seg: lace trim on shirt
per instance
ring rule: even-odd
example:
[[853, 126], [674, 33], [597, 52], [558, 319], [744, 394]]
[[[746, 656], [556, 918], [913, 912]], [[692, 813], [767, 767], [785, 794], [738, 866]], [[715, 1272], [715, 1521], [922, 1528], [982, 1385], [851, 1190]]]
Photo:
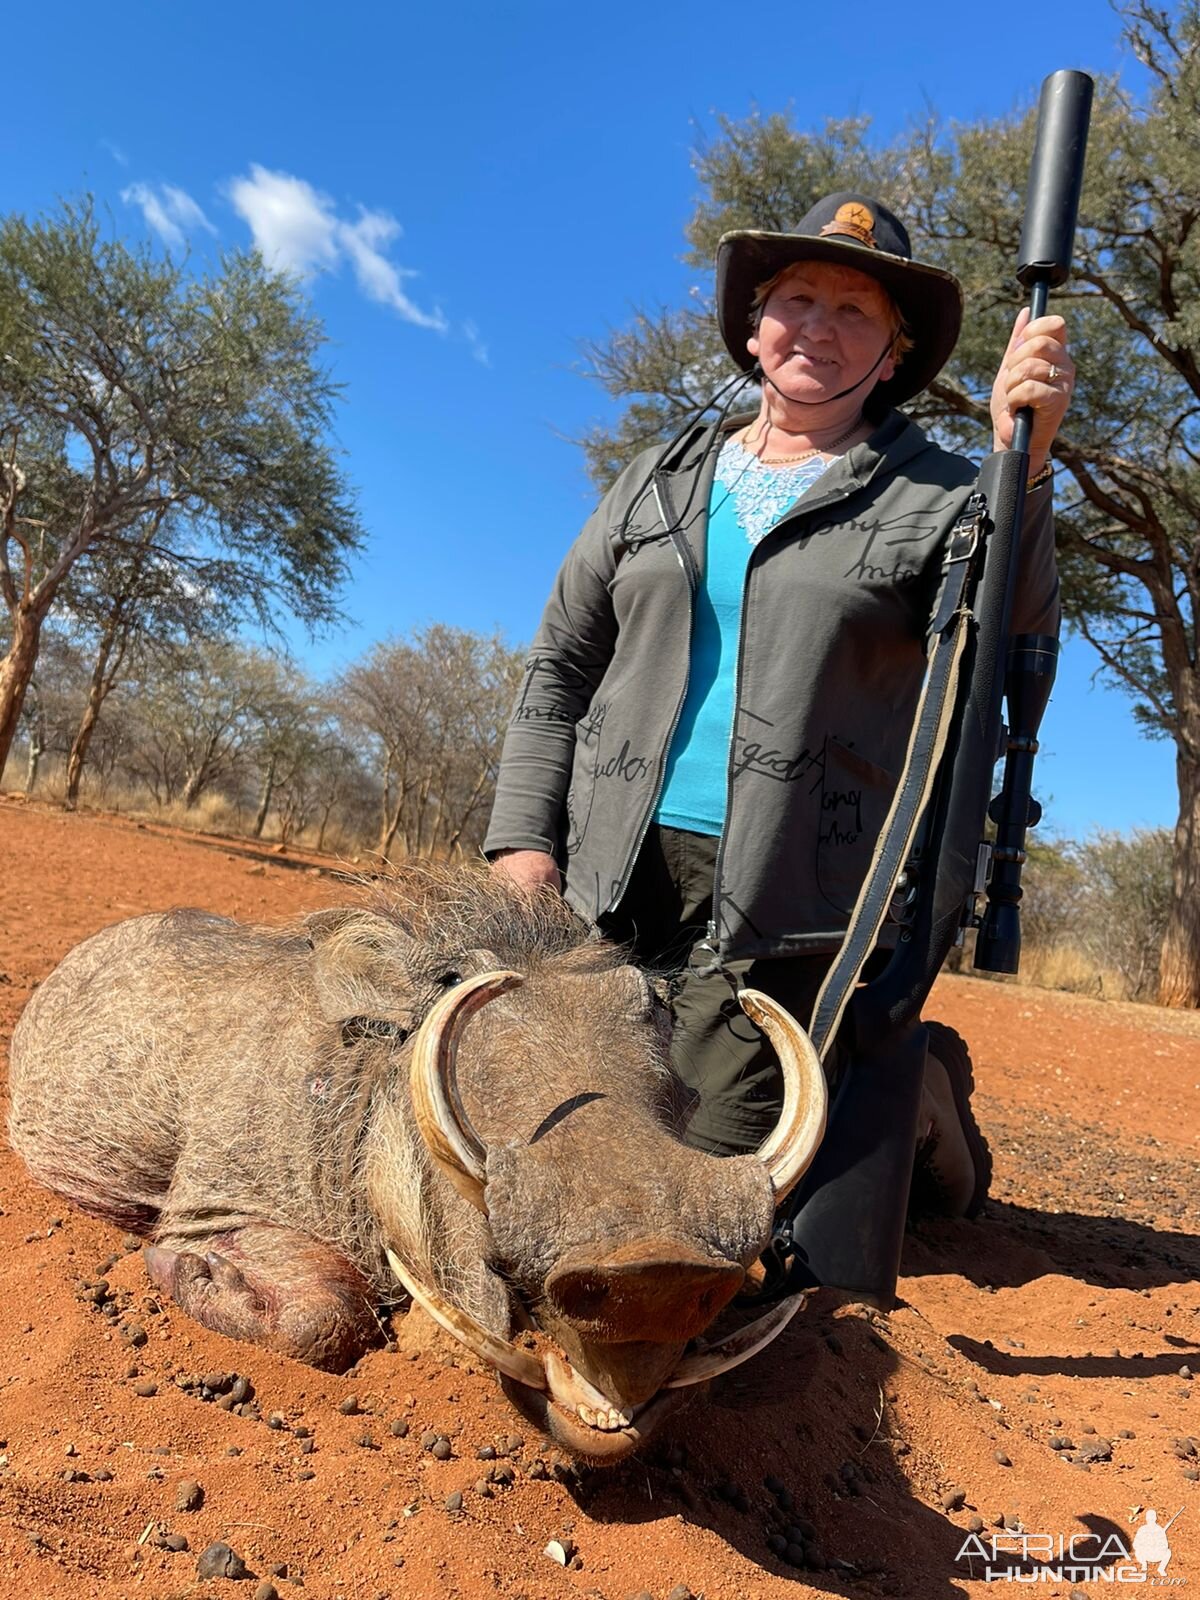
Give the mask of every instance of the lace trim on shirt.
[[757, 545], [795, 502], [822, 474], [831, 463], [816, 455], [789, 467], [765, 466], [737, 440], [731, 438], [722, 447], [717, 464], [714, 482], [732, 499], [736, 519], [751, 546]]

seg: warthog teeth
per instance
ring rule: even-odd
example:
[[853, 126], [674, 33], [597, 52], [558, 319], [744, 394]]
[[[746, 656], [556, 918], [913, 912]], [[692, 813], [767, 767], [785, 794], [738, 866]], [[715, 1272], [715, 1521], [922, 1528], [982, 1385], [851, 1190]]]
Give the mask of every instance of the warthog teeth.
[[618, 1431], [632, 1424], [632, 1413], [613, 1408], [596, 1410], [579, 1403], [576, 1408], [577, 1414], [589, 1427], [593, 1427], [601, 1431]]

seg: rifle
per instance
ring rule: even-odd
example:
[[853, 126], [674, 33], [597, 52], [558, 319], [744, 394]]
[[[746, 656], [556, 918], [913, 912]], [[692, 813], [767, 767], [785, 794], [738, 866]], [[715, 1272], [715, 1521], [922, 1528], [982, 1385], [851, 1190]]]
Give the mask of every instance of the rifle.
[[[778, 1214], [762, 1299], [828, 1284], [889, 1307], [894, 1301], [911, 1176], [926, 1050], [921, 1008], [952, 944], [967, 925], [980, 928], [974, 965], [985, 970], [1016, 972], [1020, 946], [1019, 908], [1025, 832], [1041, 815], [1030, 789], [1038, 729], [1052, 683], [1058, 641], [1049, 636], [1009, 637], [1033, 414], [1027, 407], [1016, 415], [1011, 448], [987, 456], [965, 512], [952, 532], [931, 655], [903, 776], [845, 939], [817, 1001], [810, 1035], [824, 1058], [836, 1034], [849, 1050], [824, 1143], [805, 1179]], [[1049, 289], [1069, 276], [1093, 85], [1087, 74], [1064, 69], [1044, 80], [1017, 270], [1018, 281], [1030, 291], [1031, 321], [1044, 314]], [[866, 985], [854, 988], [899, 886], [902, 892], [900, 937], [886, 968]], [[1004, 731], [1006, 752], [1003, 787], [989, 807], [993, 771]], [[984, 842], [985, 814], [997, 825], [994, 845]], [[1010, 727], [1002, 731], [1002, 700], [1006, 695]]]

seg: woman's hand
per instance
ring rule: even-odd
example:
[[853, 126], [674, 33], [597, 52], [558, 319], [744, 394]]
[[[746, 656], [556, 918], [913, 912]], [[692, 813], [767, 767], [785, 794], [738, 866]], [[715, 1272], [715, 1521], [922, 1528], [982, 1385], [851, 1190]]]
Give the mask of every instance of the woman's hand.
[[1051, 445], [1066, 412], [1075, 381], [1075, 367], [1066, 344], [1066, 322], [1058, 315], [1047, 315], [1030, 323], [1028, 307], [1019, 312], [993, 388], [990, 406], [994, 429], [993, 448], [1010, 449], [1016, 412], [1026, 406], [1034, 411], [1030, 451], [1030, 477], [1036, 474], [1046, 463]]
[[507, 877], [518, 886], [530, 890], [547, 887], [561, 893], [562, 881], [558, 867], [552, 855], [534, 850], [513, 849], [498, 852], [491, 862], [492, 873]]

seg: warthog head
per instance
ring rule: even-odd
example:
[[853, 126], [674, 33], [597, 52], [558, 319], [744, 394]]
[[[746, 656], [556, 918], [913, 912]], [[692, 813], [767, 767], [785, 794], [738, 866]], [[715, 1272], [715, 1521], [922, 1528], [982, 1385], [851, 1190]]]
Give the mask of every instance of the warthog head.
[[471, 874], [458, 874], [458, 900], [431, 889], [421, 906], [385, 897], [376, 913], [342, 913], [330, 937], [329, 973], [355, 968], [356, 1006], [362, 1011], [405, 970], [410, 984], [417, 951], [431, 992], [441, 990], [411, 1039], [407, 1086], [397, 1077], [371, 1120], [363, 1155], [371, 1207], [391, 1269], [412, 1298], [448, 1331], [499, 1370], [511, 1401], [564, 1448], [594, 1461], [614, 1461], [633, 1451], [690, 1387], [753, 1355], [784, 1325], [798, 1302], [785, 1301], [723, 1342], [705, 1346], [702, 1336], [738, 1291], [768, 1239], [775, 1207], [806, 1169], [823, 1134], [826, 1104], [823, 1071], [805, 1034], [766, 996], [745, 992], [742, 1006], [770, 1037], [784, 1068], [785, 1094], [780, 1123], [756, 1155], [718, 1160], [682, 1142], [686, 1095], [669, 1066], [670, 1014], [643, 974], [549, 894], [530, 896]]

